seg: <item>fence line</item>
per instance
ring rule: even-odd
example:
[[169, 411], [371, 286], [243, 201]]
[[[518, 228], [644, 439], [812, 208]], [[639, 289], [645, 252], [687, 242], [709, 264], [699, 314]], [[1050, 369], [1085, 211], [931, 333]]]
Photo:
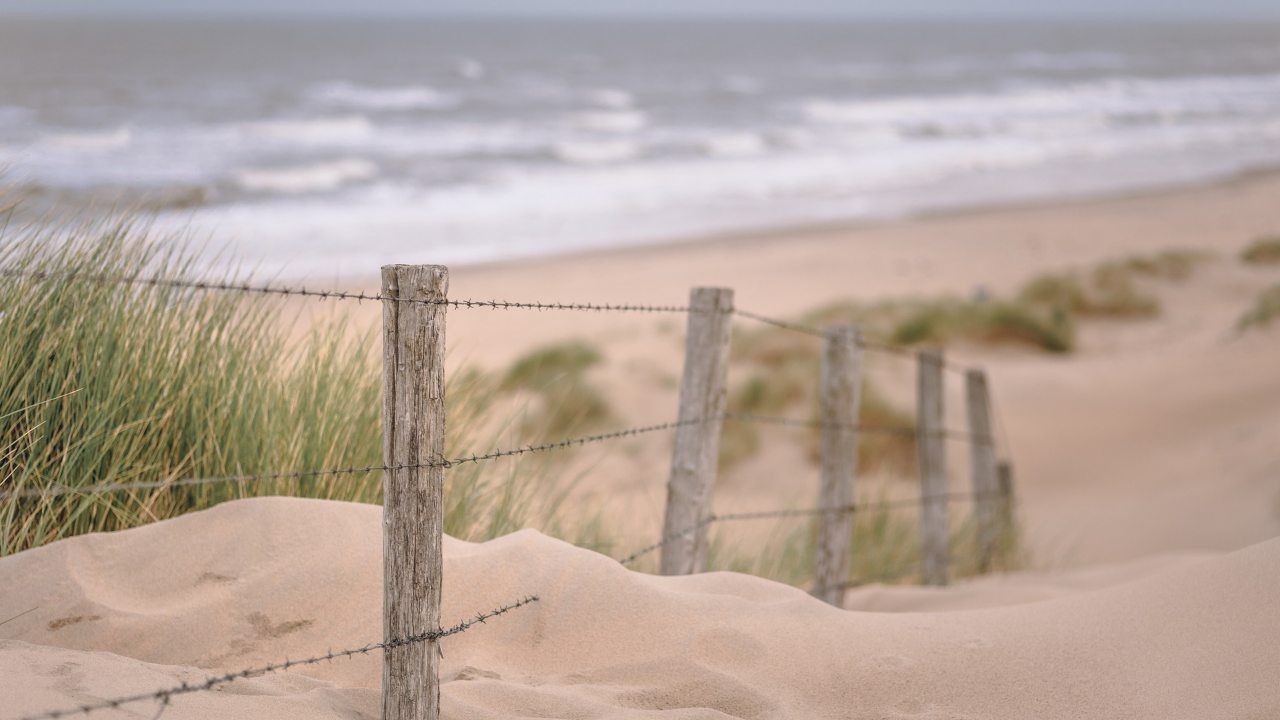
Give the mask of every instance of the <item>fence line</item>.
[[569, 303], [488, 299], [433, 299], [405, 298], [379, 293], [308, 289], [304, 286], [295, 288], [223, 281], [208, 281], [139, 277], [113, 277], [89, 274], [32, 272], [15, 270], [0, 271], [4, 276], [42, 280], [66, 280], [112, 284], [124, 284], [192, 290], [203, 292], [232, 292], [250, 294], [310, 297], [322, 300], [331, 299], [379, 302], [386, 301], [408, 304], [464, 308], [513, 309], [639, 313], [690, 313], [698, 311], [686, 306], [612, 303], [576, 302]]
[[[557, 303], [447, 298], [448, 268], [430, 265], [390, 265], [382, 268], [383, 289], [376, 294], [230, 282], [0, 270], [0, 275], [35, 279], [125, 283], [152, 287], [383, 302], [383, 465], [231, 476], [98, 484], [84, 488], [62, 486], [0, 493], [0, 499], [305, 478], [382, 471], [384, 475], [384, 636], [397, 638], [307, 659], [252, 668], [190, 684], [22, 719], [54, 719], [146, 700], [159, 702], [161, 714], [174, 695], [208, 689], [240, 679], [381, 649], [385, 650], [382, 686], [383, 715], [387, 720], [434, 719], [438, 716], [439, 684], [436, 651], [417, 646], [462, 631], [479, 622], [537, 600], [534, 595], [444, 630], [439, 628], [443, 521], [443, 471], [456, 466], [561, 449], [673, 429], [678, 430], [672, 460], [663, 538], [618, 560], [625, 566], [661, 548], [663, 571], [669, 574], [699, 572], [705, 556], [705, 529], [714, 523], [792, 517], [823, 517], [825, 537], [848, 533], [848, 515], [864, 510], [920, 507], [924, 581], [944, 585], [949, 559], [946, 555], [947, 506], [954, 499], [984, 503], [973, 511], [982, 532], [1012, 525], [1012, 469], [1007, 462], [996, 464], [995, 492], [989, 492], [996, 441], [985, 413], [996, 412], [997, 432], [1005, 433], [998, 411], [987, 409], [986, 378], [980, 369], [948, 362], [940, 350], [915, 351], [891, 344], [864, 340], [855, 327], [817, 328], [736, 308], [728, 288], [693, 288], [688, 305]], [[678, 420], [454, 458], [444, 458], [444, 372], [446, 308], [466, 308], [687, 314], [689, 320]], [[716, 474], [720, 425], [724, 420], [855, 432], [823, 433], [823, 488], [828, 486], [828, 468], [839, 466], [842, 493], [821, 495], [821, 507], [717, 514], [711, 510], [711, 492]], [[726, 378], [733, 316], [824, 340], [820, 420], [725, 412]], [[912, 437], [917, 448], [922, 485], [919, 498], [853, 504], [854, 466], [848, 465], [860, 432]], [[914, 358], [919, 371], [915, 428], [859, 424], [860, 394], [836, 390], [861, 383], [857, 348]], [[948, 492], [944, 440], [965, 441], [982, 459], [983, 479], [975, 469], [973, 492]], [[943, 424], [944, 370], [965, 374], [970, 391], [969, 432], [950, 429]], [[842, 573], [828, 573], [814, 582], [833, 587], [848, 578]], [[833, 358], [831, 350], [840, 343], [845, 350], [845, 363]], [[985, 504], [989, 497], [1004, 498], [1000, 509]], [[839, 606], [840, 593], [821, 598]], [[846, 565], [839, 557], [826, 564]]]
[[[264, 483], [285, 480], [429, 468], [449, 469], [457, 466], [528, 454], [568, 448], [667, 430], [682, 426], [710, 422], [712, 418], [699, 418], [629, 428], [598, 434], [527, 446], [423, 463], [360, 466], [282, 472], [184, 478], [97, 484], [82, 487], [61, 485], [12, 491], [0, 491], [0, 500], [11, 498], [41, 498], [75, 494], [91, 495], [115, 492], [220, 484]], [[915, 429], [890, 426], [828, 423], [818, 420], [740, 413], [725, 413], [719, 417], [724, 420], [808, 428], [839, 427], [872, 434], [881, 434], [915, 438], [918, 434]], [[958, 441], [994, 442], [991, 436], [977, 436], [965, 431], [943, 429], [940, 434], [945, 438]]]
[[0, 499], [11, 497], [49, 497], [70, 494], [98, 494], [108, 492], [227, 483], [266, 482], [289, 479], [301, 479], [311, 477], [432, 468], [448, 469], [456, 466], [527, 454], [568, 448], [666, 430], [685, 425], [706, 422], [700, 418], [631, 428], [569, 439], [447, 459], [443, 458], [425, 463], [413, 463], [271, 473], [116, 483], [106, 483], [84, 487], [64, 486], [60, 485], [47, 488], [0, 492]]
[[[232, 292], [248, 294], [308, 297], [324, 300], [328, 299], [379, 302], [387, 301], [400, 303], [470, 309], [474, 308], [601, 312], [683, 314], [706, 312], [687, 305], [668, 305], [621, 303], [514, 301], [494, 299], [437, 299], [403, 298], [380, 293], [356, 292], [331, 289], [316, 290], [301, 286], [297, 288], [226, 281], [190, 280], [150, 277], [116, 277], [76, 273], [52, 273], [9, 269], [0, 271], [2, 276], [42, 280], [65, 280], [194, 290], [201, 292]], [[734, 307], [729, 311], [735, 316], [818, 338], [826, 337], [823, 330], [797, 322], [784, 320]], [[861, 348], [902, 357], [914, 357], [910, 349], [885, 342], [872, 341], [860, 338], [858, 344]], [[962, 373], [971, 368], [948, 362], [945, 368]]]
[[998, 492], [982, 494], [953, 492], [936, 495], [826, 507], [723, 513], [711, 513], [698, 522], [679, 531], [668, 535], [658, 541], [617, 559], [620, 564], [628, 565], [674, 541], [715, 523], [796, 517], [808, 517], [829, 514], [851, 514], [859, 512], [891, 510], [917, 507], [928, 501], [940, 500], [946, 502], [984, 499], [1005, 496]]
[[[905, 437], [915, 438], [920, 436], [921, 432], [914, 428], [856, 423], [838, 423], [781, 416], [760, 415], [749, 413], [728, 413], [723, 417], [727, 420], [818, 429], [830, 427], [853, 430], [857, 432], [872, 434], [899, 435]], [[994, 437], [959, 430], [945, 429], [933, 433], [949, 440], [994, 444]]]
[[324, 654], [298, 660], [289, 660], [236, 671], [211, 677], [202, 682], [194, 683], [184, 682], [178, 685], [149, 692], [117, 697], [64, 710], [54, 710], [21, 717], [17, 720], [53, 720], [78, 714], [89, 714], [100, 710], [117, 709], [122, 705], [146, 701], [160, 702], [162, 709], [174, 696], [209, 690], [235, 681], [288, 670], [300, 666], [312, 665], [362, 654], [381, 649], [388, 649], [437, 640], [464, 632], [475, 625], [540, 600], [538, 595], [529, 595], [507, 604], [482, 613], [449, 627], [407, 637], [372, 643], [363, 646], [336, 651], [330, 650]]

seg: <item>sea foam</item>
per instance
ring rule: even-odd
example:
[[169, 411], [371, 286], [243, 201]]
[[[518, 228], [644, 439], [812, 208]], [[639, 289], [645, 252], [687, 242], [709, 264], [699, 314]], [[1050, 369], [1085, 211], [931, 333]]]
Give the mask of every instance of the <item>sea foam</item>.
[[300, 194], [335, 190], [351, 182], [373, 178], [377, 173], [377, 168], [373, 163], [359, 159], [348, 158], [327, 162], [314, 163], [292, 167], [252, 168], [240, 171], [236, 177], [238, 183], [244, 190], [292, 194]]
[[[457, 107], [461, 101], [457, 95], [442, 92], [427, 86], [382, 87], [361, 85], [342, 81], [322, 84], [313, 88], [309, 93], [312, 99], [327, 105], [371, 110], [441, 110]], [[477, 66], [467, 66], [475, 73]]]

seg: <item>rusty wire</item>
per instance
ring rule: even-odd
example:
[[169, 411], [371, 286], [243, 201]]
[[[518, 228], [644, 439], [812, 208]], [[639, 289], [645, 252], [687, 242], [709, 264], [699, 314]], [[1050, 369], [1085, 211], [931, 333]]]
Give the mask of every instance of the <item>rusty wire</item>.
[[160, 713], [174, 696], [208, 690], [240, 680], [288, 670], [295, 667], [318, 664], [382, 649], [390, 649], [425, 642], [431, 642], [463, 632], [475, 625], [540, 600], [538, 596], [530, 595], [458, 623], [450, 627], [338, 651], [331, 650], [324, 654], [298, 660], [290, 660], [213, 676], [199, 683], [184, 682], [178, 685], [149, 692], [113, 698], [62, 710], [53, 710], [21, 717], [17, 720], [51, 720], [110, 709], [116, 709], [125, 704], [148, 701], [160, 703]]

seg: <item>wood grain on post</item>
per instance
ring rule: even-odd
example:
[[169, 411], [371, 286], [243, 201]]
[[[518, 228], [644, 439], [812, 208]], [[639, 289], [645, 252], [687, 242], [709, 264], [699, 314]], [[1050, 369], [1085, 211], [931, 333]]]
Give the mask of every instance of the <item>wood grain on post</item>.
[[990, 411], [989, 392], [985, 373], [979, 369], [971, 369], [966, 372], [966, 398], [970, 451], [973, 506], [979, 571], [984, 572], [990, 568], [994, 557], [998, 534], [999, 498], [997, 494], [997, 463]]
[[859, 419], [861, 373], [860, 337], [857, 328], [842, 326], [828, 329], [825, 337], [821, 373], [821, 482], [819, 507], [832, 509], [820, 516], [817, 539], [814, 596], [832, 605], [841, 606], [848, 578], [849, 553], [854, 517], [848, 508], [854, 503], [858, 435], [856, 427]]
[[921, 519], [922, 579], [926, 585], [945, 585], [948, 581], [948, 488], [943, 427], [944, 418], [943, 407], [943, 355], [941, 349], [922, 350], [918, 355], [917, 447], [922, 499]]
[[[383, 301], [384, 339], [383, 444], [384, 465], [392, 467], [428, 464], [443, 457], [445, 428], [444, 396], [445, 306], [405, 300], [442, 300], [447, 296], [448, 272], [444, 266], [391, 265], [382, 267], [382, 294], [389, 299]], [[384, 537], [384, 639], [389, 640], [422, 634], [439, 629], [442, 579], [442, 499], [443, 467], [407, 467], [384, 472]], [[438, 650], [435, 641], [408, 644], [383, 650], [382, 717], [386, 720], [437, 720], [439, 713]]]
[[690, 295], [683, 374], [680, 389], [678, 420], [684, 424], [676, 428], [662, 538], [671, 540], [661, 548], [660, 572], [665, 575], [690, 574], [704, 570], [707, 554], [707, 527], [701, 524], [710, 513], [711, 499], [717, 471], [720, 439], [727, 394], [727, 374], [733, 301], [733, 290], [724, 288], [694, 288]]

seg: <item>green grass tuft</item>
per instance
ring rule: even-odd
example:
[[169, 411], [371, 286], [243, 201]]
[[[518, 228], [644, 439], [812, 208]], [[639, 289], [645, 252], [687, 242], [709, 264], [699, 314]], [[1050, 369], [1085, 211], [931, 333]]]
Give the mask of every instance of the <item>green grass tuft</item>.
[[1241, 332], [1252, 329], [1261, 329], [1269, 327], [1280, 315], [1280, 284], [1274, 285], [1260, 293], [1255, 302], [1254, 306], [1244, 313], [1237, 322], [1237, 330]]
[[1040, 307], [1032, 303], [1013, 303], [999, 300], [971, 301], [946, 299], [916, 303], [894, 327], [889, 339], [895, 344], [906, 346], [925, 344], [947, 344], [957, 340], [965, 340], [987, 344], [1013, 344], [1033, 347], [1052, 353], [1067, 353], [1074, 349], [1074, 326], [1069, 315], [1055, 307]]
[[1122, 266], [1131, 273], [1171, 281], [1181, 281], [1190, 278], [1198, 266], [1212, 259], [1213, 255], [1204, 251], [1184, 249], [1170, 249], [1146, 256], [1132, 256], [1121, 262]]
[[1247, 264], [1262, 265], [1271, 265], [1280, 264], [1280, 236], [1267, 236], [1255, 240], [1240, 254], [1241, 261]]

